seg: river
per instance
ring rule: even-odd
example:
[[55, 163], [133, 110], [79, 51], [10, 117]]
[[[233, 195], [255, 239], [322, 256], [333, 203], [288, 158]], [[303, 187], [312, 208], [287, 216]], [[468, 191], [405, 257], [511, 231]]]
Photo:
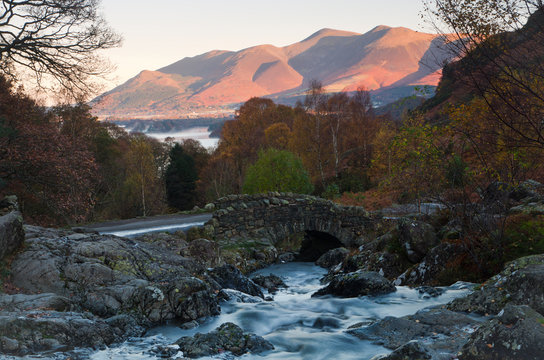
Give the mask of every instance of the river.
[[[446, 303], [469, 292], [467, 284], [460, 283], [447, 287], [443, 295], [433, 298], [426, 298], [417, 291], [406, 287], [397, 287], [396, 293], [380, 296], [352, 298], [347, 299], [334, 297], [311, 298], [311, 294], [323, 286], [319, 280], [327, 271], [311, 263], [294, 263], [273, 265], [256, 273], [279, 275], [289, 287], [279, 290], [273, 297], [273, 301], [264, 301], [257, 303], [240, 303], [233, 301], [222, 303], [221, 315], [207, 319], [199, 326], [190, 330], [183, 330], [175, 324], [158, 327], [150, 330], [144, 338], [133, 339], [120, 345], [89, 354], [92, 360], [106, 360], [115, 359], [138, 360], [159, 359], [150, 350], [157, 345], [169, 345], [182, 336], [193, 335], [197, 332], [206, 333], [226, 322], [233, 322], [246, 331], [256, 333], [273, 343], [275, 350], [258, 355], [246, 354], [239, 359], [340, 359], [344, 360], [357, 359], [370, 359], [375, 355], [391, 352], [385, 348], [356, 338], [346, 333], [347, 329], [354, 324], [361, 323], [367, 324], [387, 316], [402, 316], [412, 314], [425, 307]], [[200, 359], [233, 359], [232, 355], [223, 354]]]

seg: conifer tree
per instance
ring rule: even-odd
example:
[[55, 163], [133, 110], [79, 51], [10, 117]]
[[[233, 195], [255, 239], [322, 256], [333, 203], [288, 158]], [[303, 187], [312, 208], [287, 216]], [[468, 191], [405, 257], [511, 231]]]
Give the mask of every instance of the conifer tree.
[[170, 162], [167, 168], [165, 178], [167, 198], [168, 205], [180, 210], [191, 210], [195, 204], [196, 194], [196, 182], [198, 178], [194, 160], [187, 152], [186, 154], [181, 145], [177, 144], [171, 149], [169, 157]]

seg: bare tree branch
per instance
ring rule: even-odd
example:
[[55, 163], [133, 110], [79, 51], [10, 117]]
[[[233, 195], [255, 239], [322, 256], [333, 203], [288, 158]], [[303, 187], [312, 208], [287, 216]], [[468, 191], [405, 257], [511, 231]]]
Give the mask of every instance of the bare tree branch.
[[99, 0], [3, 0], [0, 6], [0, 70], [4, 75], [15, 76], [14, 69], [26, 68], [33, 74], [37, 85], [41, 88], [50, 88], [56, 85], [79, 97], [90, 92], [91, 88], [89, 79], [109, 73], [112, 69], [108, 63], [97, 55], [97, 51], [119, 46], [121, 39], [106, 23], [99, 13]]

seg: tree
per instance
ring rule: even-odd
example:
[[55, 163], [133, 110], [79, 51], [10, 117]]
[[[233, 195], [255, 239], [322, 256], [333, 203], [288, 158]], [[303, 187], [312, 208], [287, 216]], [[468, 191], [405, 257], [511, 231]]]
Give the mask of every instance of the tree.
[[13, 90], [10, 82], [0, 76], [0, 177], [6, 184], [4, 193], [14, 193], [18, 195], [24, 213], [29, 221], [44, 224], [65, 224], [85, 220], [93, 207], [95, 197], [94, 190], [96, 181], [96, 164], [92, 154], [84, 143], [76, 143], [68, 136], [61, 133], [50, 112], [36, 104], [33, 100], [21, 93]]
[[270, 147], [277, 149], [282, 150], [286, 149], [289, 143], [289, 139], [291, 136], [291, 130], [287, 124], [283, 122], [278, 122], [280, 123], [275, 123], [266, 128], [265, 131], [266, 144]]
[[259, 158], [256, 163], [249, 167], [246, 174], [246, 179], [242, 190], [246, 193], [260, 193], [270, 191], [293, 192], [307, 194], [312, 192], [313, 188], [308, 174], [302, 165], [302, 161], [293, 154], [284, 150], [269, 149], [259, 153]]
[[145, 135], [141, 134], [137, 134], [131, 138], [129, 149], [125, 156], [127, 164], [127, 171], [124, 185], [126, 202], [137, 204], [138, 214], [142, 216], [146, 216], [152, 213], [154, 202], [156, 202], [160, 178], [158, 174], [158, 170], [155, 163], [154, 156], [151, 145]]
[[166, 171], [165, 179], [167, 198], [169, 206], [182, 210], [189, 210], [193, 208], [195, 204], [196, 194], [196, 183], [198, 176], [193, 157], [186, 153], [181, 145], [177, 144], [170, 151], [169, 159], [170, 161]]
[[415, 199], [420, 212], [423, 197], [437, 191], [442, 184], [444, 175], [443, 164], [446, 154], [443, 146], [440, 142], [442, 128], [434, 127], [425, 123], [421, 115], [416, 115], [406, 121], [389, 145], [389, 154], [387, 167], [390, 167], [391, 174], [385, 184]]
[[99, 12], [99, 0], [11, 0], [2, 2], [0, 9], [0, 70], [5, 74], [13, 75], [13, 67], [32, 71], [37, 84], [41, 87], [47, 87], [52, 82], [75, 94], [87, 93], [90, 89], [89, 78], [107, 73], [110, 69], [107, 63], [97, 55], [97, 51], [114, 47], [120, 45], [120, 37], [109, 28]]
[[328, 162], [327, 155], [332, 152], [327, 146], [325, 133], [326, 129], [326, 106], [328, 98], [321, 83], [316, 80], [312, 80], [303, 104], [306, 114], [299, 114], [293, 125], [293, 135], [294, 143], [291, 148], [297, 148], [297, 153], [302, 154], [306, 157], [305, 161], [306, 165], [315, 164], [322, 186], [325, 187], [325, 168]]
[[425, 2], [431, 24], [447, 39], [451, 49], [460, 60], [445, 67], [443, 79], [438, 91], [448, 82], [457, 84], [449, 87], [457, 88], [465, 99], [468, 94], [482, 98], [490, 114], [489, 120], [500, 124], [492, 128], [508, 128], [511, 135], [511, 143], [518, 147], [537, 147], [544, 148], [544, 124], [541, 120], [544, 116], [544, 6], [541, 0], [434, 0]]

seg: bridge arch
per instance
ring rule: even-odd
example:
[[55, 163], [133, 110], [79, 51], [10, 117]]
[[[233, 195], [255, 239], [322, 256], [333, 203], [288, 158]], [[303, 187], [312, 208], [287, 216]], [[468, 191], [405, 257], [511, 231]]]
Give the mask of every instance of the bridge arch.
[[218, 239], [247, 238], [260, 239], [265, 238], [275, 245], [295, 234], [305, 233], [308, 239], [321, 239], [315, 243], [315, 247], [326, 247], [328, 243], [335, 247], [341, 246], [350, 247], [361, 245], [361, 237], [372, 224], [367, 212], [361, 207], [343, 206], [328, 200], [312, 196], [289, 193], [282, 193], [272, 192], [267, 194], [247, 195], [233, 195], [218, 199], [215, 203], [216, 210], [208, 224], [213, 226], [214, 235]]

